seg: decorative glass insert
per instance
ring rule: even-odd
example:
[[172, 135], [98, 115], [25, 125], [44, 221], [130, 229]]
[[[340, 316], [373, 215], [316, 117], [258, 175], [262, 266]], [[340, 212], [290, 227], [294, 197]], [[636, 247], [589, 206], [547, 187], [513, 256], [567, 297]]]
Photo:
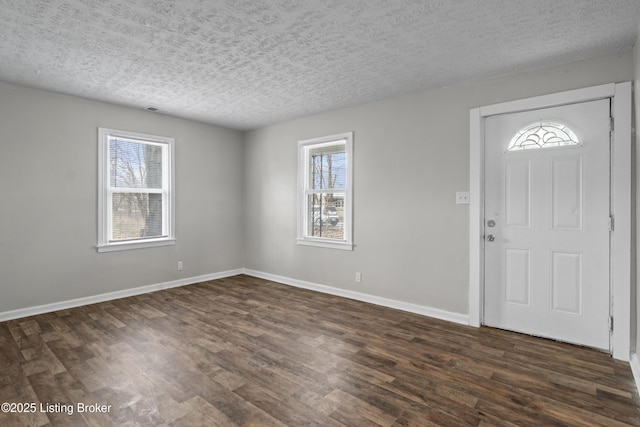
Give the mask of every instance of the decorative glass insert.
[[567, 126], [561, 123], [549, 121], [540, 121], [524, 128], [517, 133], [512, 139], [508, 147], [508, 151], [546, 148], [566, 146], [579, 145], [580, 141], [574, 132]]

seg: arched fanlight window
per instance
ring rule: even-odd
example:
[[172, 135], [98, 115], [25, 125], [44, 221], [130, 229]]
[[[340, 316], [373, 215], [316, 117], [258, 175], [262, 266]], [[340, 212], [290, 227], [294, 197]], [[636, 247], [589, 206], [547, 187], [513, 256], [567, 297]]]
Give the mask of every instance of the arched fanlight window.
[[512, 151], [556, 147], [576, 145], [581, 144], [575, 133], [567, 126], [561, 123], [548, 121], [540, 121], [521, 129], [512, 139], [508, 147], [508, 151]]

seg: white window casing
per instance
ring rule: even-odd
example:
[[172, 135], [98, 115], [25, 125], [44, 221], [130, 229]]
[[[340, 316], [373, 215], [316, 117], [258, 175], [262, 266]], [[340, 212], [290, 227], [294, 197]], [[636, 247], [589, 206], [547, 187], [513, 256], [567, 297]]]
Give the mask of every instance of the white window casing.
[[353, 131], [339, 134], [299, 141], [298, 146], [298, 223], [297, 244], [345, 250], [353, 250], [352, 232], [353, 228], [353, 190]]
[[175, 244], [174, 150], [175, 138], [104, 128], [98, 128], [98, 169], [98, 252], [107, 252], [170, 245]]

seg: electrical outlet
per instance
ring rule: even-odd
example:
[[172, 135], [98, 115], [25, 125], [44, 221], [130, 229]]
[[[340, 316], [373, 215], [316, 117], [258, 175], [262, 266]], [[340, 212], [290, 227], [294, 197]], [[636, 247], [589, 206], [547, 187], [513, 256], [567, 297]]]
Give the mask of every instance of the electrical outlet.
[[183, 261], [178, 261], [177, 265], [177, 269], [178, 271], [182, 271], [183, 269]]
[[355, 278], [356, 282], [360, 283], [362, 278], [362, 276], [360, 272], [356, 272]]
[[469, 197], [469, 192], [456, 192], [456, 204], [469, 204], [469, 200], [470, 196]]

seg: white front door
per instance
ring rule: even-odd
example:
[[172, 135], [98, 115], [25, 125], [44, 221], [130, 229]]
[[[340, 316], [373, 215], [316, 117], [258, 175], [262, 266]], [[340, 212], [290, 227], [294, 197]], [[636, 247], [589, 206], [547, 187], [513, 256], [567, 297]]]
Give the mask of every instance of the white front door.
[[610, 100], [603, 100], [489, 117], [485, 121], [485, 266], [484, 323], [491, 326], [603, 349], [609, 350], [609, 318], [610, 300], [609, 271], [610, 165]]

